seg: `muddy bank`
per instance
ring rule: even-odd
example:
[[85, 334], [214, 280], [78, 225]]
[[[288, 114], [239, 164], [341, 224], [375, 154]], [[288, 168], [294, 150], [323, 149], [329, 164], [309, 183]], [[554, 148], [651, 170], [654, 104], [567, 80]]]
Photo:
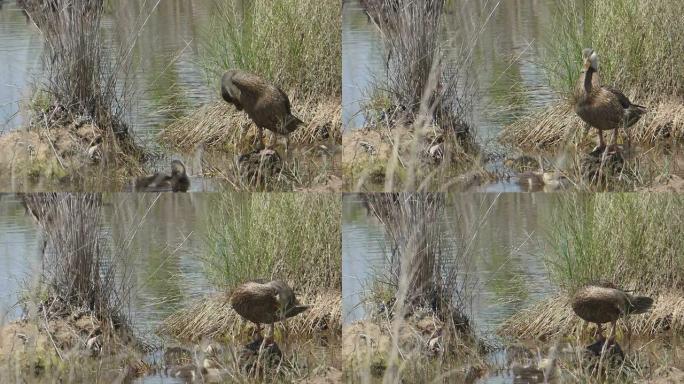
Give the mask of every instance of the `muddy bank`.
[[4, 374], [0, 374], [0, 379], [14, 377], [5, 374], [42, 380], [89, 381], [95, 376], [106, 380], [122, 380], [130, 376], [126, 368], [130, 361], [150, 350], [151, 347], [135, 337], [130, 329], [124, 324], [101, 320], [88, 310], [74, 310], [65, 315], [58, 315], [47, 307], [41, 307], [35, 316], [30, 316], [26, 319], [12, 322], [0, 328], [0, 363], [4, 368]]
[[353, 381], [384, 378], [392, 374], [393, 360], [399, 358], [405, 365], [402, 370], [415, 372], [419, 376], [413, 376], [404, 372], [402, 376], [405, 382], [418, 382], [443, 375], [452, 379], [471, 381], [485, 371], [485, 363], [482, 357], [487, 347], [477, 341], [468, 325], [461, 323], [449, 326], [431, 311], [426, 309], [417, 309], [403, 319], [398, 319], [381, 312], [376, 317], [358, 321], [344, 326], [342, 334], [342, 351], [349, 374], [349, 378]]
[[[109, 184], [121, 183], [129, 177], [139, 174], [141, 170], [135, 155], [129, 155], [115, 145], [113, 149], [103, 138], [103, 132], [91, 123], [75, 122], [64, 125], [57, 125], [46, 128], [35, 127], [23, 130], [16, 130], [0, 136], [0, 177], [6, 178], [16, 185], [15, 189], [31, 189], [36, 185], [54, 186], [58, 189], [68, 188], [81, 190], [86, 185], [98, 190], [102, 189], [103, 177]], [[97, 179], [88, 181], [88, 176]]]

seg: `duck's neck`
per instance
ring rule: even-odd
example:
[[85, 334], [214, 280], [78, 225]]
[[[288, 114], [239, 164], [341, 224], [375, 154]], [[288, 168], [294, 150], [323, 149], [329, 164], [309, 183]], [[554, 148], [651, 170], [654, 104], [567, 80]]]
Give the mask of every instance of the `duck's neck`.
[[592, 84], [593, 76], [595, 72], [594, 68], [590, 66], [586, 71], [585, 75], [584, 84], [584, 88], [586, 92], [586, 93], [590, 93], [592, 90]]

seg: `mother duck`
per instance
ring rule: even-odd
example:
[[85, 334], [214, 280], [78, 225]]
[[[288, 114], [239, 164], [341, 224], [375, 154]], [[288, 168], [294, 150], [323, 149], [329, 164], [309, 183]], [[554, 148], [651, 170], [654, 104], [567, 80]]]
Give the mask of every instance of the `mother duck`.
[[223, 76], [221, 82], [221, 91], [222, 97], [225, 101], [234, 105], [237, 110], [244, 110], [257, 127], [259, 143], [263, 142], [263, 129], [268, 129], [271, 133], [286, 136], [286, 151], [289, 144], [288, 135], [304, 123], [291, 113], [291, 106], [288, 96], [279, 88], [271, 84], [259, 76], [245, 71], [232, 69], [226, 72]]
[[576, 92], [575, 111], [579, 117], [589, 125], [598, 129], [599, 143], [598, 149], [605, 149], [605, 144], [602, 131], [612, 129], [613, 133], [610, 150], [616, 150], [618, 130], [621, 126], [625, 130], [636, 123], [646, 111], [645, 107], [633, 103], [620, 91], [614, 88], [601, 85], [598, 70], [598, 55], [592, 48], [585, 48], [582, 53], [583, 65], [584, 69], [578, 81]]
[[602, 329], [602, 324], [610, 322], [612, 325], [609, 341], [613, 341], [615, 337], [617, 320], [628, 315], [639, 314], [647, 312], [653, 304], [653, 299], [645, 296], [633, 296], [618, 287], [610, 282], [597, 282], [585, 286], [576, 291], [571, 301], [571, 305], [574, 312], [581, 318], [587, 322], [597, 323], [597, 339], [604, 340]]

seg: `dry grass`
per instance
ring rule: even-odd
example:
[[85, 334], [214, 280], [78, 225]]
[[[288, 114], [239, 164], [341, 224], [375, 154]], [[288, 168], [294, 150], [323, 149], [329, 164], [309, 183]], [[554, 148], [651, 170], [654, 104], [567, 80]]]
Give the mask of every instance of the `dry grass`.
[[[198, 301], [189, 307], [173, 314], [165, 319], [158, 332], [160, 332], [181, 340], [196, 341], [206, 338], [213, 339], [223, 339], [236, 336], [245, 333], [245, 322], [231, 307], [229, 301], [229, 294], [222, 293]], [[325, 291], [316, 293], [306, 293], [298, 296], [299, 301], [303, 304], [312, 305], [310, 309], [297, 316], [291, 318], [286, 321], [288, 333], [297, 336], [309, 336], [323, 332], [331, 332], [338, 335], [342, 330], [341, 319], [341, 297], [338, 291]], [[278, 328], [283, 327], [282, 323], [278, 323]]]
[[[539, 150], [550, 151], [557, 150], [571, 142], [578, 140], [577, 136], [583, 133], [585, 124], [575, 113], [572, 105], [565, 103], [558, 103], [546, 109], [537, 111], [528, 116], [522, 118], [504, 128], [499, 139], [502, 143], [511, 144], [526, 150]], [[654, 145], [662, 141], [679, 141], [684, 139], [684, 102], [678, 102], [673, 99], [666, 100], [654, 98], [647, 101], [639, 101], [639, 103], [648, 106], [649, 112], [636, 124], [628, 130], [633, 143]], [[590, 134], [596, 143], [596, 129], [591, 129]]]
[[[245, 113], [236, 109], [227, 103], [221, 101], [203, 106], [194, 113], [176, 120], [161, 133], [161, 140], [179, 148], [190, 149], [202, 145], [208, 148], [240, 148], [246, 146], [245, 139], [256, 137], [256, 128]], [[328, 139], [335, 143], [341, 143], [341, 104], [340, 99], [335, 97], [326, 99], [312, 98], [305, 100], [292, 99], [293, 113], [307, 123], [306, 127], [301, 127], [289, 136], [292, 144], [310, 144], [322, 141], [322, 133], [327, 132]], [[249, 132], [243, 132], [243, 127], [249, 127]]]
[[[500, 335], [507, 338], [549, 340], [570, 335], [579, 335], [582, 331], [584, 322], [573, 313], [567, 296], [560, 295], [543, 300], [511, 317], [504, 322], [497, 331]], [[618, 329], [624, 332], [629, 331], [636, 335], [654, 335], [666, 332], [679, 333], [684, 332], [684, 295], [678, 291], [666, 291], [654, 296], [655, 304], [651, 311], [645, 314], [631, 316], [618, 322]]]

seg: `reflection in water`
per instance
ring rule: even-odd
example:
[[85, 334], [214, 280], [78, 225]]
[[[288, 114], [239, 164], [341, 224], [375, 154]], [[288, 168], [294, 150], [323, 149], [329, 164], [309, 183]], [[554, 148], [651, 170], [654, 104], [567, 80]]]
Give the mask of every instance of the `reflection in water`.
[[[115, 251], [123, 249], [130, 257], [133, 286], [133, 296], [131, 312], [134, 326], [145, 339], [152, 337], [155, 328], [164, 317], [195, 299], [208, 293], [212, 289], [204, 274], [201, 260], [205, 253], [203, 231], [206, 216], [211, 211], [215, 196], [208, 194], [111, 194], [104, 199], [103, 230], [109, 237]], [[16, 319], [21, 310], [9, 308], [17, 301], [17, 293], [24, 288], [21, 283], [40, 271], [40, 236], [38, 227], [25, 212], [18, 197], [14, 195], [0, 195], [0, 293], [0, 321]], [[129, 248], [122, 246], [130, 241]]]
[[[447, 227], [451, 234], [448, 241], [455, 248], [468, 247], [474, 262], [472, 271], [478, 282], [474, 294], [472, 313], [478, 331], [486, 335], [491, 335], [502, 321], [519, 310], [549, 294], [552, 290], [543, 264], [545, 228], [551, 217], [555, 197], [547, 195], [513, 194], [456, 194], [451, 197], [446, 213]], [[345, 322], [349, 323], [364, 317], [364, 308], [360, 304], [365, 289], [369, 289], [375, 269], [382, 267], [386, 259], [382, 224], [367, 214], [359, 195], [345, 195], [343, 210], [343, 314]], [[473, 239], [472, 244], [456, 244], [456, 239]]]

